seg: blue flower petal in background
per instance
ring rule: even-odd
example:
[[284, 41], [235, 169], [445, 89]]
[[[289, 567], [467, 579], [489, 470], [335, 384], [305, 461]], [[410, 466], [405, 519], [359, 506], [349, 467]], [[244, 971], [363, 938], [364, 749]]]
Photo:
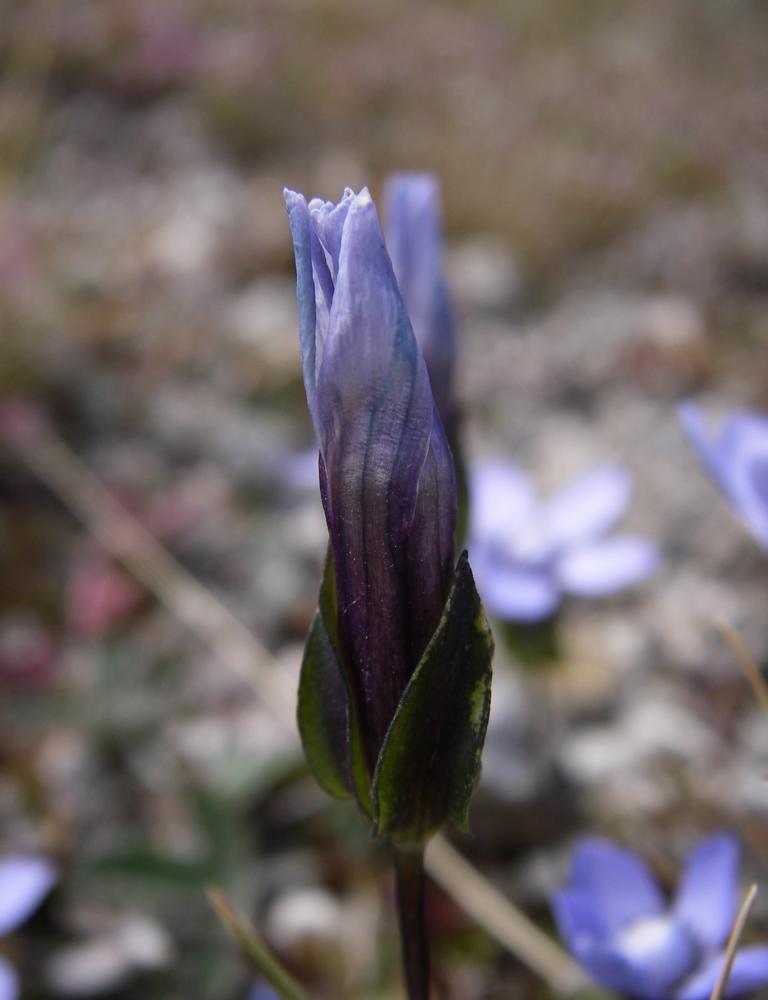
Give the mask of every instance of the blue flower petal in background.
[[[265, 983], [260, 982], [252, 984], [248, 994], [247, 1000], [280, 1000], [276, 992], [269, 986]], [[0, 1000], [2, 1000], [1, 995]]]
[[473, 466], [470, 475], [471, 504], [470, 515], [470, 533], [476, 538], [497, 540], [502, 545], [512, 547], [529, 517], [536, 507], [537, 499], [535, 489], [530, 479], [521, 468], [509, 462], [487, 461]]
[[628, 471], [621, 466], [613, 464], [600, 466], [576, 478], [559, 490], [542, 505], [542, 513], [552, 545], [560, 548], [592, 540], [602, 536], [612, 529], [626, 512], [632, 494], [632, 481]]
[[662, 914], [665, 906], [663, 895], [655, 879], [644, 863], [633, 853], [607, 840], [599, 838], [585, 838], [578, 845], [573, 856], [569, 883], [571, 888], [590, 896], [598, 907], [607, 933], [620, 931], [633, 921]]
[[730, 503], [736, 514], [762, 547], [768, 551], [768, 418], [758, 413], [744, 411], [732, 414], [719, 432], [713, 433], [707, 426], [699, 407], [690, 401], [678, 406], [678, 415], [703, 464]]
[[57, 880], [57, 874], [54, 865], [43, 857], [18, 855], [0, 860], [0, 936], [4, 936], [19, 927], [38, 908]]
[[712, 949], [721, 947], [727, 939], [737, 914], [739, 905], [738, 876], [740, 853], [738, 841], [732, 835], [724, 833], [704, 840], [691, 852], [682, 875], [674, 903], [674, 909], [677, 915], [685, 919], [694, 931], [704, 948]]
[[658, 549], [651, 541], [633, 536], [608, 536], [628, 506], [632, 488], [631, 476], [621, 465], [602, 465], [571, 481], [549, 498], [541, 502], [527, 474], [514, 464], [492, 461], [477, 465], [471, 472], [470, 547], [478, 588], [489, 611], [504, 620], [529, 624], [541, 622], [554, 614], [564, 593], [590, 598], [605, 597], [646, 580], [659, 566]]
[[552, 615], [560, 604], [560, 594], [549, 573], [509, 562], [480, 547], [469, 548], [478, 591], [482, 594], [484, 604], [490, 613], [502, 619], [523, 622], [538, 622]]
[[562, 590], [574, 596], [593, 598], [608, 596], [645, 580], [657, 570], [659, 565], [659, 556], [657, 547], [645, 538], [620, 535], [605, 540], [581, 546], [564, 553], [556, 563], [556, 576]]
[[440, 185], [436, 176], [427, 173], [401, 172], [388, 176], [384, 186], [384, 224], [387, 246], [400, 290], [429, 373], [434, 398], [446, 430], [451, 431], [456, 413], [453, 384], [457, 345], [456, 322], [443, 271], [443, 242]]
[[[688, 857], [673, 906], [668, 906], [651, 872], [636, 855], [606, 840], [591, 837], [581, 841], [574, 852], [568, 884], [553, 895], [552, 907], [561, 935], [576, 959], [601, 985], [639, 1000], [708, 1000], [726, 958], [724, 949], [737, 911], [738, 845], [731, 835], [721, 834], [702, 841]], [[739, 949], [725, 997], [734, 997], [768, 983], [768, 946]]]
[[18, 978], [14, 969], [5, 961], [0, 956], [0, 1000], [17, 1000], [20, 994], [20, 986]]
[[[752, 946], [738, 949], [725, 993], [726, 1000], [758, 989], [768, 984], [768, 946]], [[675, 992], [675, 1000], [708, 1000], [711, 995], [726, 960], [725, 953], [713, 957]]]

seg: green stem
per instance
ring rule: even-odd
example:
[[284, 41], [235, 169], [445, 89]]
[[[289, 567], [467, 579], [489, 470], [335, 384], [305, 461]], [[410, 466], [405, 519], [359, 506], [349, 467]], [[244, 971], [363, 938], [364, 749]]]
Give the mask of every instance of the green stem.
[[395, 872], [396, 900], [401, 941], [403, 968], [408, 1000], [429, 1000], [429, 947], [425, 917], [424, 850], [406, 851], [394, 847], [393, 852]]

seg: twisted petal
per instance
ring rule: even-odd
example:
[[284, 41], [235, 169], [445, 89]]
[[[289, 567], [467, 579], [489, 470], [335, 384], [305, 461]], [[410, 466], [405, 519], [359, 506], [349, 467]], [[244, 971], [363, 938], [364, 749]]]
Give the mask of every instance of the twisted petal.
[[46, 859], [35, 856], [21, 856], [7, 857], [0, 862], [0, 937], [11, 932], [23, 923], [38, 907], [56, 882], [57, 877], [55, 867]]
[[15, 971], [12, 966], [0, 956], [0, 1000], [16, 1000], [20, 995], [20, 984]]
[[706, 950], [712, 951], [724, 946], [734, 922], [738, 907], [738, 871], [740, 850], [736, 838], [728, 834], [721, 834], [704, 840], [689, 855], [678, 889], [674, 904], [674, 910], [678, 917], [686, 922]]
[[442, 255], [442, 231], [439, 183], [434, 176], [425, 173], [397, 173], [388, 178], [384, 191], [386, 239], [394, 270], [416, 337], [426, 362], [436, 403], [444, 422], [448, 421], [452, 405], [452, 384], [456, 350], [456, 336], [454, 315], [443, 276]]
[[548, 572], [507, 560], [482, 545], [471, 547], [471, 559], [478, 590], [486, 607], [491, 614], [505, 620], [530, 623], [542, 621], [551, 616], [558, 607], [560, 600], [558, 588]]
[[[449, 452], [434, 436], [434, 407], [427, 372], [411, 329], [386, 251], [371, 197], [364, 191], [350, 201], [344, 222], [329, 326], [317, 379], [317, 414], [323, 466], [323, 492], [337, 579], [340, 631], [347, 656], [359, 672], [365, 731], [371, 734], [370, 755], [377, 751], [413, 668], [413, 636], [438, 620], [446, 595], [442, 582], [450, 577], [454, 553], [444, 540], [454, 532], [455, 494]], [[418, 532], [418, 555], [407, 549]], [[424, 511], [438, 512], [439, 517], [426, 517]], [[436, 571], [429, 562], [443, 562]]]
[[664, 899], [655, 879], [642, 861], [634, 854], [609, 841], [599, 838], [585, 838], [578, 845], [574, 854], [570, 875], [569, 888], [592, 896], [606, 928], [609, 933], [616, 933], [635, 921], [661, 914], [664, 909]]
[[[309, 210], [304, 195], [285, 189], [284, 193], [293, 243], [297, 276], [297, 297], [299, 312], [300, 349], [303, 377], [308, 405], [315, 432], [319, 437], [319, 430], [316, 409], [316, 346], [317, 308], [313, 262], [313, 247], [315, 256], [319, 256], [320, 248], [312, 226]], [[333, 290], [327, 266], [324, 262], [320, 273], [327, 279], [324, 287], [318, 289], [321, 302], [321, 310], [328, 314], [332, 300]]]
[[631, 495], [632, 483], [628, 472], [620, 465], [603, 465], [577, 478], [557, 492], [543, 507], [542, 512], [553, 547], [563, 548], [595, 539], [603, 535], [613, 527], [625, 512]]
[[432, 430], [428, 452], [420, 477], [416, 508], [412, 524], [403, 540], [406, 568], [404, 590], [405, 606], [418, 611], [407, 620], [410, 662], [415, 665], [432, 636], [450, 588], [454, 561], [454, 542], [456, 523], [456, 488], [453, 462], [443, 427], [435, 407], [433, 411]]
[[[758, 989], [768, 984], [768, 946], [754, 946], [741, 949], [737, 952], [724, 996], [727, 1000]], [[710, 959], [674, 993], [674, 1000], [708, 1000], [717, 981], [726, 959], [725, 952]]]
[[601, 597], [617, 592], [642, 581], [655, 572], [659, 563], [658, 549], [646, 539], [630, 536], [616, 536], [606, 540], [584, 545], [566, 552], [557, 562], [557, 577], [562, 588], [569, 593], [583, 597]]

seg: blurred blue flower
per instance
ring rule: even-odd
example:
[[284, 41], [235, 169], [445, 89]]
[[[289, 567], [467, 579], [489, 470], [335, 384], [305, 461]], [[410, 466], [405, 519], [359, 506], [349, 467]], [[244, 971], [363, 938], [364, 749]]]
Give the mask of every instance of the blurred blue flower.
[[606, 536], [626, 511], [633, 486], [628, 472], [619, 465], [602, 465], [575, 479], [546, 500], [540, 500], [528, 476], [515, 464], [491, 461], [474, 467], [470, 476], [470, 552], [478, 589], [487, 609], [501, 619], [529, 623], [543, 621], [555, 612], [564, 593], [587, 598], [607, 596], [645, 579], [658, 568], [658, 549], [648, 540], [630, 535]]
[[[0, 938], [11, 933], [27, 920], [42, 902], [57, 880], [56, 870], [49, 860], [35, 856], [18, 855], [0, 859]], [[0, 1000], [16, 1000], [20, 992], [18, 977], [12, 967], [0, 957]]]
[[[553, 909], [561, 935], [578, 962], [602, 985], [637, 1000], [708, 1000], [725, 960], [724, 949], [738, 910], [738, 844], [731, 835], [720, 834], [701, 841], [688, 858], [673, 901], [668, 904], [650, 871], [636, 855], [604, 839], [587, 838], [580, 842], [573, 857], [568, 885], [553, 896]], [[739, 948], [725, 995], [727, 999], [768, 984], [768, 946]]]
[[260, 981], [253, 984], [250, 989], [248, 995], [247, 1000], [280, 1000], [276, 992], [268, 985], [264, 981]]
[[753, 535], [763, 549], [768, 550], [768, 418], [756, 412], [743, 411], [732, 414], [719, 431], [714, 433], [707, 427], [700, 408], [692, 402], [683, 402], [678, 408], [679, 417], [702, 462], [744, 525]]
[[432, 394], [427, 369], [413, 333], [385, 246], [375, 208], [367, 189], [357, 194], [348, 189], [338, 205], [285, 191], [296, 262], [302, 368], [307, 400], [319, 446], [320, 489], [329, 532], [337, 595], [340, 644], [361, 713], [361, 728], [372, 767], [406, 686], [440, 619], [453, 576], [456, 491], [452, 458]]
[[427, 173], [402, 172], [389, 175], [384, 186], [384, 225], [387, 247], [402, 296], [429, 373], [433, 395], [445, 428], [450, 434], [456, 415], [453, 383], [457, 344], [455, 316], [443, 272], [443, 242], [440, 185], [436, 176]]

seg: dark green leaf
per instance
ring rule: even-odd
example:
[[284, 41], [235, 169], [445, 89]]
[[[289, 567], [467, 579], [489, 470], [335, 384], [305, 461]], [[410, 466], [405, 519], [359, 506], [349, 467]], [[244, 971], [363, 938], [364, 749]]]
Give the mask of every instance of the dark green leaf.
[[460, 559], [442, 618], [403, 695], [381, 751], [374, 776], [373, 789], [376, 831], [403, 846], [419, 845], [448, 821], [466, 830], [469, 804], [479, 776], [481, 755], [489, 713], [493, 643], [465, 552]]
[[351, 681], [344, 674], [339, 645], [337, 622], [337, 603], [333, 562], [329, 549], [319, 596], [319, 606], [306, 643], [299, 687], [298, 723], [304, 749], [310, 768], [320, 784], [331, 795], [340, 799], [354, 796], [367, 817], [372, 814], [369, 771], [366, 765], [354, 698], [350, 697]]
[[136, 845], [103, 856], [89, 866], [89, 875], [101, 877], [108, 876], [128, 879], [132, 882], [142, 882], [180, 888], [199, 887], [211, 879], [213, 872], [208, 859], [184, 859], [160, 852], [149, 846]]
[[348, 702], [346, 686], [339, 663], [321, 613], [319, 609], [316, 614], [306, 643], [299, 684], [297, 719], [304, 750], [310, 769], [321, 786], [332, 796], [339, 798], [350, 798], [351, 792], [348, 739]]

